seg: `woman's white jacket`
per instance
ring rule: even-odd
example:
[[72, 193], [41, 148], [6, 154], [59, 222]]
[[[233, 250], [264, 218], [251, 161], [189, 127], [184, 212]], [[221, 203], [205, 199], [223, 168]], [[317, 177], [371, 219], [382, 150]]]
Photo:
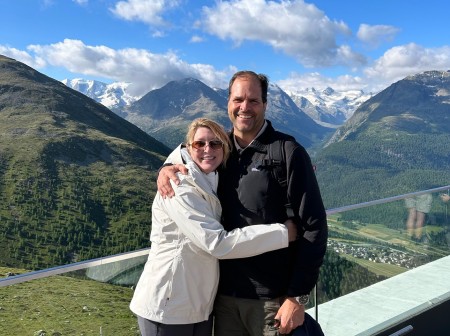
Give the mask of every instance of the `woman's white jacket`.
[[[172, 183], [175, 193], [175, 197], [163, 199], [159, 193], [156, 194], [152, 207], [151, 247], [148, 259], [134, 293], [130, 308], [134, 313], [146, 319], [166, 324], [185, 324], [201, 322], [208, 319], [211, 313], [219, 279], [218, 259], [224, 259], [248, 257], [288, 246], [288, 232], [284, 224], [255, 225], [227, 232], [220, 223], [221, 206], [216, 194], [218, 177], [217, 173], [204, 174], [192, 160], [185, 148], [180, 145], [168, 158], [165, 162], [178, 163], [185, 163], [189, 171], [188, 175], [178, 174], [181, 183], [177, 186]], [[269, 268], [277, 265], [268, 265]]]

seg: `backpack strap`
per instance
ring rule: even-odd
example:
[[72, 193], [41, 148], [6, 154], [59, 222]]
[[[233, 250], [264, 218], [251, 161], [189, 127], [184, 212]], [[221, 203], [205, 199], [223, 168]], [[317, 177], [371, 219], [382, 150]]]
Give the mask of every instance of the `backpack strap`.
[[[287, 195], [288, 178], [287, 171], [287, 165], [285, 145], [285, 139], [279, 139], [269, 145], [268, 154], [268, 162], [264, 164], [272, 166], [272, 173], [273, 177], [277, 180], [280, 186]], [[288, 198], [285, 205], [287, 217], [289, 218], [296, 217]]]

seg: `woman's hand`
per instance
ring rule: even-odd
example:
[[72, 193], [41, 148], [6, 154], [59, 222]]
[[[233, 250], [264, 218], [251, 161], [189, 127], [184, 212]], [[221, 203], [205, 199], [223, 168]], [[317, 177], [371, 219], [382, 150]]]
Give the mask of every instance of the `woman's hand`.
[[289, 242], [293, 242], [293, 241], [297, 240], [297, 227], [293, 220], [289, 219], [284, 222], [284, 225], [288, 228], [288, 232]]

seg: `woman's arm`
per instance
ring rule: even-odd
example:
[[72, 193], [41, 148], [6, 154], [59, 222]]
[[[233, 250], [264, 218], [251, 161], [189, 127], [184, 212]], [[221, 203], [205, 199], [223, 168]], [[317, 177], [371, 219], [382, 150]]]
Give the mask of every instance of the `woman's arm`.
[[[227, 232], [213, 214], [210, 206], [193, 184], [187, 182], [187, 179], [183, 179], [181, 183], [176, 187], [176, 195], [170, 199], [166, 198], [164, 202], [166, 209], [181, 231], [184, 234], [198, 247], [204, 251], [220, 259], [227, 259], [249, 257], [274, 250], [287, 247], [289, 243], [289, 231], [286, 225], [280, 223], [256, 225], [240, 228]], [[291, 239], [296, 236], [295, 228], [295, 224], [291, 223]]]

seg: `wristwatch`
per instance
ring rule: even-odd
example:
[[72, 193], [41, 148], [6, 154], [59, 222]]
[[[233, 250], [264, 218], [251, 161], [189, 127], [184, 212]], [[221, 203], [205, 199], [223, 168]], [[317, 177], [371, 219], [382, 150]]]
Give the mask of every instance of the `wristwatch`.
[[294, 297], [295, 300], [301, 305], [307, 305], [309, 302], [309, 295], [302, 295], [300, 296]]

